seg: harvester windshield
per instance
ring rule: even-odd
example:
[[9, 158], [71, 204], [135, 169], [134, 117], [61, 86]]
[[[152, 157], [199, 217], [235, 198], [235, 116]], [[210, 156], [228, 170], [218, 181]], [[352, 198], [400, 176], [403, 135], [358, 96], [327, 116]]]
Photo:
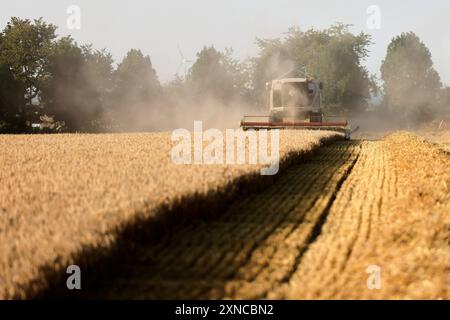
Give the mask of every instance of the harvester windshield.
[[279, 89], [277, 94], [274, 93], [274, 103], [276, 99], [275, 95], [279, 95], [278, 100], [282, 100], [277, 104], [281, 103], [281, 106], [289, 108], [292, 107], [307, 107], [312, 106], [315, 92], [313, 83], [303, 82], [291, 82], [293, 83], [286, 82], [288, 83], [283, 83]]

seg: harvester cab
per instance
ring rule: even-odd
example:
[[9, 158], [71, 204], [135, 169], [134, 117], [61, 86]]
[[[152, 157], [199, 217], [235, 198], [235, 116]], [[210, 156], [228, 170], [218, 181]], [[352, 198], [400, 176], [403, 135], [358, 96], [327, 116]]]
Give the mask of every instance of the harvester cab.
[[321, 110], [321, 83], [307, 78], [289, 78], [287, 79], [275, 80], [265, 85], [269, 94], [270, 122], [281, 122], [285, 119], [289, 119], [304, 120], [308, 118], [320, 116]]
[[352, 130], [347, 120], [336, 116], [324, 115], [321, 106], [321, 92], [323, 88], [322, 82], [306, 77], [308, 78], [287, 78], [274, 80], [266, 84], [269, 111], [269, 115], [248, 115], [243, 118], [241, 122], [241, 126], [244, 130], [251, 129], [317, 129], [338, 131], [344, 133], [348, 139], [353, 132], [357, 130]]

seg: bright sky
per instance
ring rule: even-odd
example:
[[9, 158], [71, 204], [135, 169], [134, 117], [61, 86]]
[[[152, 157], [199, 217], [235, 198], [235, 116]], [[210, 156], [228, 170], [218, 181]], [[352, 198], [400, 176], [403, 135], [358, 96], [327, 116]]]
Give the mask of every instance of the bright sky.
[[[219, 50], [229, 46], [234, 49], [235, 57], [241, 59], [257, 54], [257, 48], [254, 41], [256, 37], [267, 38], [277, 37], [287, 30], [289, 26], [296, 25], [303, 29], [311, 27], [324, 28], [336, 22], [353, 23], [352, 32], [363, 31], [372, 35], [374, 44], [370, 47], [371, 56], [365, 63], [371, 73], [379, 73], [380, 64], [385, 55], [387, 46], [392, 37], [406, 31], [414, 31], [425, 43], [431, 51], [435, 66], [445, 84], [450, 85], [450, 20], [448, 16], [450, 9], [450, 1], [442, 0], [399, 0], [395, 1], [381, 0], [319, 0], [276, 0], [136, 0], [119, 1], [97, 0], [19, 0], [9, 1], [3, 0], [0, 11], [0, 28], [4, 26], [11, 16], [26, 18], [40, 17], [59, 26], [58, 34], [63, 35], [71, 34], [80, 44], [91, 43], [97, 48], [107, 48], [118, 63], [130, 48], [138, 48], [150, 56], [161, 81], [166, 82], [173, 78], [181, 61], [177, 46], [179, 45], [187, 59], [194, 59], [197, 52], [205, 45], [214, 44]], [[67, 8], [71, 5], [78, 5], [81, 10], [81, 30], [70, 30], [67, 26], [68, 13]], [[367, 21], [370, 17], [366, 10], [373, 5], [378, 6], [381, 14], [380, 29], [368, 28]]]

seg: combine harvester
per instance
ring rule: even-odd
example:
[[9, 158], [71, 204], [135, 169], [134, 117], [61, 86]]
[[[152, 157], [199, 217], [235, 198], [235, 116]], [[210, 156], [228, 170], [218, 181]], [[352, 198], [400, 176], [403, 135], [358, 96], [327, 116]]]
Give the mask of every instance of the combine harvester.
[[243, 130], [254, 129], [298, 129], [321, 130], [329, 130], [341, 132], [345, 134], [346, 139], [350, 139], [352, 134], [360, 128], [358, 127], [352, 129], [349, 122], [345, 119], [335, 116], [326, 116], [322, 113], [321, 104], [321, 91], [323, 87], [322, 83], [309, 77], [304, 78], [287, 78], [274, 80], [266, 84], [266, 89], [268, 92], [269, 107], [270, 111], [269, 115], [246, 115], [242, 120], [240, 125]]

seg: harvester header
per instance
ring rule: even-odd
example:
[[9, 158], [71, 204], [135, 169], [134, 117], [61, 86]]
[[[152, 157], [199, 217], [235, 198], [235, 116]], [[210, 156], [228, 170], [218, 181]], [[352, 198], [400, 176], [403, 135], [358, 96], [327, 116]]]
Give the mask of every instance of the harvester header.
[[241, 126], [244, 130], [251, 129], [298, 129], [331, 130], [345, 133], [347, 138], [350, 138], [350, 134], [357, 130], [352, 130], [348, 121], [341, 117], [336, 116], [324, 115], [321, 106], [321, 91], [323, 87], [322, 82], [307, 77], [305, 78], [287, 78], [274, 80], [266, 84], [269, 111], [269, 115], [245, 115], [241, 122]]

